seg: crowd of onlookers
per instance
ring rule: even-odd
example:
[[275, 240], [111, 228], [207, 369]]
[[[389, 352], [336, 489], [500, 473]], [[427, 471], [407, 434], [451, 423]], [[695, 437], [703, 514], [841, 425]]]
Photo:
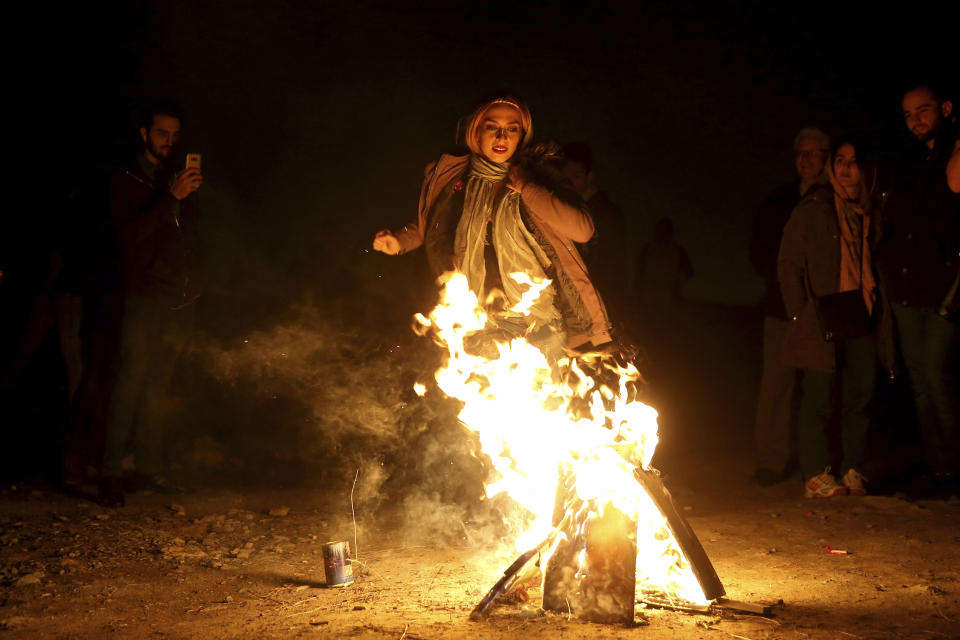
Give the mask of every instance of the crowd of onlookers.
[[[930, 86], [911, 87], [902, 97], [903, 116], [912, 142], [892, 155], [878, 155], [869, 136], [844, 136], [833, 141], [816, 126], [800, 130], [793, 143], [798, 179], [772, 192], [756, 215], [749, 259], [767, 285], [763, 300], [763, 371], [755, 424], [758, 465], [753, 479], [766, 487], [801, 472], [807, 498], [866, 494], [872, 471], [867, 446], [883, 378], [908, 378], [927, 471], [917, 477], [914, 490], [923, 495], [956, 495], [960, 450], [960, 295], [960, 154], [952, 102]], [[142, 489], [174, 491], [164, 460], [165, 395], [193, 320], [194, 302], [200, 294], [197, 191], [203, 182], [198, 155], [178, 153], [182, 114], [176, 103], [156, 102], [143, 111], [137, 150], [126, 163], [75, 189], [41, 292], [34, 300], [23, 332], [3, 371], [2, 389], [11, 391], [45, 335], [54, 330], [64, 366], [71, 415], [57, 447], [63, 454], [59, 480], [69, 487], [96, 481], [96, 499], [107, 506], [123, 505], [125, 493]], [[585, 143], [568, 143], [551, 165], [559, 176], [555, 191], [575, 191], [575, 204], [563, 203], [535, 181], [536, 169], [517, 169], [532, 129], [528, 108], [509, 94], [480, 105], [472, 120], [470, 155], [441, 157], [450, 167], [442, 195], [422, 217], [449, 214], [446, 234], [431, 242], [429, 227], [379, 232], [373, 247], [390, 254], [426, 242], [443, 261], [473, 260], [480, 272], [508, 256], [518, 264], [550, 267], [563, 259], [561, 245], [577, 258], [568, 266], [589, 273], [596, 309], [606, 324], [593, 327], [594, 343], [643, 324], [647, 342], [671, 335], [683, 285], [694, 270], [669, 218], [660, 219], [630, 266], [624, 214], [597, 185], [592, 152]], [[561, 303], [574, 289], [554, 292], [557, 304], [542, 311], [555, 336], [570, 338], [572, 325]], [[476, 217], [477, 255], [453, 256], [452, 232]], [[490, 211], [516, 222], [517, 232], [496, 240]], [[559, 226], [549, 216], [570, 225], [570, 238], [550, 238]], [[524, 253], [532, 225], [542, 250]], [[505, 315], [504, 327], [518, 321]], [[656, 346], [670, 350], [670, 339]]]
[[[752, 480], [763, 486], [771, 486], [801, 473], [807, 498], [867, 494], [870, 475], [890, 472], [872, 458], [868, 445], [875, 426], [886, 420], [900, 420], [899, 430], [918, 429], [923, 458], [904, 489], [918, 496], [946, 497], [960, 494], [960, 294], [960, 144], [952, 101], [932, 86], [917, 85], [902, 93], [902, 108], [907, 141], [896, 149], [882, 149], [870, 135], [845, 135], [834, 139], [814, 125], [801, 129], [792, 141], [797, 179], [772, 191], [756, 213], [749, 251], [754, 270], [764, 280], [762, 345], [763, 365], [754, 429], [758, 463]], [[565, 148], [565, 172], [584, 197], [597, 223], [598, 235], [580, 250], [614, 317], [642, 330], [649, 347], [677, 348], [670, 338], [682, 316], [676, 309], [683, 284], [693, 273], [689, 258], [674, 236], [670, 219], [657, 220], [651, 240], [640, 249], [633, 270], [617, 262], [623, 255], [623, 220], [611, 217], [609, 197], [595, 197], [588, 149], [575, 143]], [[912, 407], [899, 407], [880, 396], [892, 390], [891, 380], [909, 389]], [[897, 416], [880, 415], [895, 408]]]
[[767, 284], [764, 300], [763, 374], [754, 430], [759, 459], [754, 479], [766, 487], [791, 476], [799, 465], [808, 498], [866, 494], [870, 473], [866, 442], [876, 414], [878, 379], [907, 376], [923, 447], [925, 471], [917, 475], [910, 489], [920, 495], [957, 496], [960, 459], [960, 296], [957, 291], [960, 274], [960, 156], [952, 102], [928, 85], [911, 87], [902, 97], [903, 117], [912, 141], [892, 157], [878, 157], [869, 137], [847, 136], [833, 142], [818, 128], [801, 129], [793, 142], [798, 180], [772, 193], [756, 217], [750, 259]]

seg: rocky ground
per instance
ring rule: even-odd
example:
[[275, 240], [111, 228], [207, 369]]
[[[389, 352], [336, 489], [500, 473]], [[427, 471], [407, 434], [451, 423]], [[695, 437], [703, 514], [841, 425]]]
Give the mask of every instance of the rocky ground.
[[[312, 490], [248, 491], [204, 490], [173, 496], [136, 494], [123, 509], [107, 510], [81, 499], [19, 483], [0, 490], [0, 628], [6, 638], [237, 638], [337, 637], [388, 638], [642, 637], [647, 638], [960, 638], [960, 505], [955, 501], [911, 501], [890, 495], [815, 501], [801, 499], [798, 480], [761, 490], [731, 472], [735, 464], [694, 464], [666, 481], [707, 551], [731, 599], [776, 605], [769, 617], [725, 611], [696, 614], [638, 607], [635, 628], [582, 622], [573, 617], [539, 611], [537, 597], [525, 604], [499, 606], [486, 621], [470, 622], [469, 613], [505, 566], [484, 547], [438, 545], [378, 530], [375, 522], [358, 522], [359, 565], [354, 586], [325, 589], [320, 554], [322, 541], [355, 539], [348, 501]], [[827, 547], [846, 550], [846, 555], [828, 554]]]

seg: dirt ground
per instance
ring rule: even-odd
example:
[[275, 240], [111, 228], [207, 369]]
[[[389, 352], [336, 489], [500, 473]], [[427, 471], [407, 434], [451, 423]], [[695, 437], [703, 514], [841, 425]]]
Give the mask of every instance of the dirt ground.
[[[909, 501], [888, 481], [885, 495], [805, 501], [798, 476], [765, 490], [748, 481], [753, 468], [750, 432], [759, 362], [755, 326], [740, 314], [713, 308], [694, 314], [702, 319], [659, 360], [671, 363], [655, 405], [661, 413], [661, 444], [654, 459], [678, 505], [700, 539], [731, 599], [776, 605], [769, 617], [722, 611], [700, 614], [637, 607], [634, 627], [586, 623], [568, 615], [540, 612], [538, 592], [528, 604], [498, 606], [487, 620], [472, 623], [468, 615], [511, 560], [492, 557], [490, 547], [382, 529], [383, 523], [361, 509], [356, 531], [361, 565], [355, 585], [325, 589], [320, 552], [323, 541], [355, 539], [348, 494], [338, 489], [199, 489], [178, 495], [134, 494], [123, 508], [108, 511], [87, 500], [30, 483], [0, 484], [0, 638], [238, 638], [351, 637], [376, 639], [493, 638], [682, 638], [727, 639], [960, 638], [960, 501]], [[907, 450], [888, 445], [880, 451], [889, 458], [908, 459]], [[829, 555], [827, 546], [848, 551], [848, 555]]]
[[[689, 466], [690, 471], [667, 479], [732, 599], [777, 605], [769, 617], [723, 612], [692, 614], [638, 607], [635, 628], [594, 624], [539, 610], [536, 598], [527, 604], [499, 606], [486, 621], [470, 622], [469, 613], [505, 566], [490, 559], [487, 549], [410, 543], [365, 521], [357, 524], [361, 567], [354, 586], [324, 588], [320, 544], [331, 539], [354, 540], [348, 502], [331, 503], [316, 491], [245, 491], [203, 490], [175, 496], [136, 494], [122, 509], [106, 510], [84, 500], [26, 485], [7, 485], [0, 492], [0, 630], [9, 638], [238, 638], [340, 637], [377, 638], [749, 638], [960, 638], [960, 503], [877, 496], [816, 501], [802, 499], [797, 479], [764, 490], [751, 485], [730, 461]], [[828, 555], [826, 547], [848, 550], [848, 555]]]

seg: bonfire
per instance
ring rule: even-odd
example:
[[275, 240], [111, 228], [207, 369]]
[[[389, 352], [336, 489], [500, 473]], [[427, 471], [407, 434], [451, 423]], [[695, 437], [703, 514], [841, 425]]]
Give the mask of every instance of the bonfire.
[[[521, 337], [497, 343], [494, 358], [487, 348], [480, 354], [470, 348], [478, 335], [489, 334], [490, 319], [462, 273], [450, 272], [441, 276], [441, 300], [429, 315], [416, 314], [417, 329], [446, 350], [445, 362], [435, 375], [438, 390], [464, 403], [458, 419], [475, 434], [496, 471], [485, 488], [488, 500], [506, 494], [530, 514], [529, 526], [510, 541], [519, 555], [474, 611], [474, 618], [482, 616], [498, 601], [530, 599], [530, 591], [542, 589], [543, 608], [573, 613], [585, 619], [608, 622], [632, 622], [637, 601], [703, 609], [725, 592], [695, 535], [676, 510], [651, 463], [658, 441], [657, 411], [637, 399], [643, 381], [636, 365], [611, 353], [570, 354], [554, 364], [547, 361], [542, 352]], [[517, 282], [527, 285], [526, 293], [512, 311], [525, 314], [549, 281], [534, 281], [524, 274], [512, 274]], [[419, 382], [414, 389], [424, 395], [429, 386]]]

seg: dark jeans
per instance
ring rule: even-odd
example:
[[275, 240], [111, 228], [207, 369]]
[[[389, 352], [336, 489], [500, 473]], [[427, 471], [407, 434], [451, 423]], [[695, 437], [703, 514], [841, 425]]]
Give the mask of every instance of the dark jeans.
[[127, 300], [124, 309], [118, 378], [109, 407], [103, 467], [103, 476], [118, 477], [121, 473], [121, 465], [131, 443], [137, 471], [146, 475], [156, 475], [162, 472], [164, 423], [167, 404], [167, 391], [174, 373], [178, 357], [192, 324], [193, 306], [174, 311], [166, 305], [152, 299], [134, 297]]
[[870, 335], [837, 343], [837, 365], [835, 373], [804, 369], [803, 374], [798, 430], [799, 458], [802, 474], [807, 478], [822, 473], [830, 463], [830, 440], [829, 427], [838, 408], [840, 413], [842, 459], [839, 470], [839, 476], [852, 467], [862, 472], [865, 456], [867, 434], [871, 423], [871, 410], [878, 366], [875, 335]]
[[960, 422], [960, 381], [958, 377], [958, 354], [960, 350], [960, 327], [937, 315], [933, 309], [909, 307], [894, 304], [893, 311], [902, 357], [910, 379], [918, 421], [929, 468], [936, 473], [957, 472], [960, 459], [958, 453]]

